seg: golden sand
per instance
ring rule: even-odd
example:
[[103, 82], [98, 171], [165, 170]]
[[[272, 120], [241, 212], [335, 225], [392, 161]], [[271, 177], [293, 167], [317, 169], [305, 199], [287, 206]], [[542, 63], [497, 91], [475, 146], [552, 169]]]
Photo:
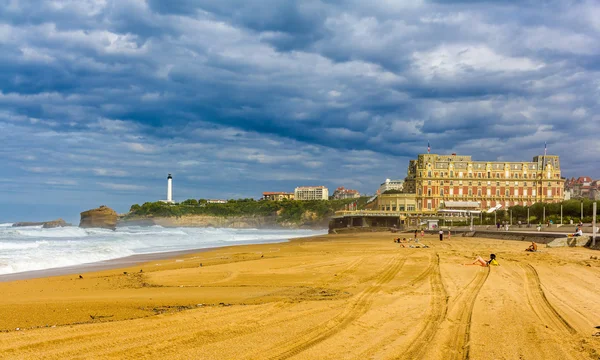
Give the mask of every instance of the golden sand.
[[[431, 247], [427, 249], [402, 248], [391, 240], [395, 234], [370, 233], [362, 234], [325, 236], [286, 243], [231, 247], [149, 263], [131, 268], [74, 275], [0, 283], [0, 358], [15, 359], [127, 358], [132, 359], [559, 359], [600, 359], [600, 337], [593, 336], [600, 321], [600, 260], [590, 259], [600, 252], [581, 248], [547, 249], [540, 246], [540, 252], [531, 254], [523, 251], [528, 244], [524, 242], [463, 238], [441, 242], [430, 235], [421, 240]], [[492, 252], [498, 255], [500, 267], [466, 266], [478, 255], [486, 257]]]

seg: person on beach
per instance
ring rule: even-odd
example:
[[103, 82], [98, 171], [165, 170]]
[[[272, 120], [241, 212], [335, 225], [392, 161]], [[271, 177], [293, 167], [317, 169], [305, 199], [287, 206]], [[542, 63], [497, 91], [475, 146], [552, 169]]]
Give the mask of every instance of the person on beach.
[[443, 241], [443, 238], [444, 234], [443, 230], [440, 229], [439, 232], [439, 240], [442, 241]]
[[500, 229], [500, 222], [498, 222], [496, 223], [497, 229], [498, 232]]
[[576, 237], [584, 235], [583, 234], [581, 227], [578, 227], [575, 233], [570, 236]]
[[414, 238], [416, 239], [418, 235], [418, 229], [415, 229], [414, 234]]
[[466, 264], [469, 265], [479, 265], [485, 267], [493, 265], [494, 266], [498, 266], [499, 264], [496, 259], [496, 255], [494, 254], [490, 254], [490, 260], [485, 260], [479, 256], [478, 256], [472, 264]]
[[536, 243], [532, 241], [531, 245], [524, 251], [527, 251], [532, 252], [536, 252], [537, 250], [537, 245]]

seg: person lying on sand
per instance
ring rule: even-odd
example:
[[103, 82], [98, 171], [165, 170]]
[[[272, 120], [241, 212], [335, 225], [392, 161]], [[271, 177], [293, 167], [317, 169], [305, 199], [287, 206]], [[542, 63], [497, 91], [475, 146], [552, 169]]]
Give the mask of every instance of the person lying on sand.
[[496, 259], [496, 255], [494, 254], [490, 254], [490, 260], [485, 260], [479, 256], [478, 256], [472, 264], [465, 264], [468, 265], [478, 265], [486, 267], [491, 265], [496, 266], [500, 265], [499, 264]]
[[537, 245], [536, 243], [532, 241], [531, 245], [524, 251], [527, 251], [532, 252], [536, 252], [537, 250]]

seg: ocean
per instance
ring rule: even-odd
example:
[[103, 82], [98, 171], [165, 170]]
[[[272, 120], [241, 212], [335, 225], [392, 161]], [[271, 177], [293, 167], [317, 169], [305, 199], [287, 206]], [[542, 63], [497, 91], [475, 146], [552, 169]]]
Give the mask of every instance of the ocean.
[[191, 228], [164, 228], [160, 226], [141, 227], [137, 226], [120, 227], [115, 231], [100, 229], [86, 229], [71, 227], [44, 229], [40, 226], [24, 227], [12, 227], [12, 223], [0, 224], [0, 275], [36, 270], [41, 270], [99, 262], [134, 255], [209, 248], [234, 245], [267, 243], [287, 241], [292, 238], [305, 237], [325, 234], [327, 230], [297, 230], [279, 229], [275, 230], [257, 229]]

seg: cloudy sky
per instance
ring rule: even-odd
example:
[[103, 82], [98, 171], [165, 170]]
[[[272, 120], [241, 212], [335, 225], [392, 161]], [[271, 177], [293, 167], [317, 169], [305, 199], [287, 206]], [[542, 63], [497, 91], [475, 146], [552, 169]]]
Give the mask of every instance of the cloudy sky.
[[173, 172], [176, 201], [191, 198], [222, 198], [259, 197], [263, 191], [291, 191], [298, 185], [346, 186], [371, 194], [385, 178], [404, 178], [409, 158], [426, 151], [428, 140], [434, 153], [472, 154], [477, 160], [528, 160], [542, 152], [546, 141], [549, 153], [561, 155], [564, 177], [584, 175], [600, 178], [600, 72], [600, 4], [596, 1], [540, 1], [293, 0], [0, 0], [0, 221], [48, 219], [60, 216], [76, 222], [78, 212], [104, 203], [123, 213], [131, 204], [165, 199], [166, 175]]

